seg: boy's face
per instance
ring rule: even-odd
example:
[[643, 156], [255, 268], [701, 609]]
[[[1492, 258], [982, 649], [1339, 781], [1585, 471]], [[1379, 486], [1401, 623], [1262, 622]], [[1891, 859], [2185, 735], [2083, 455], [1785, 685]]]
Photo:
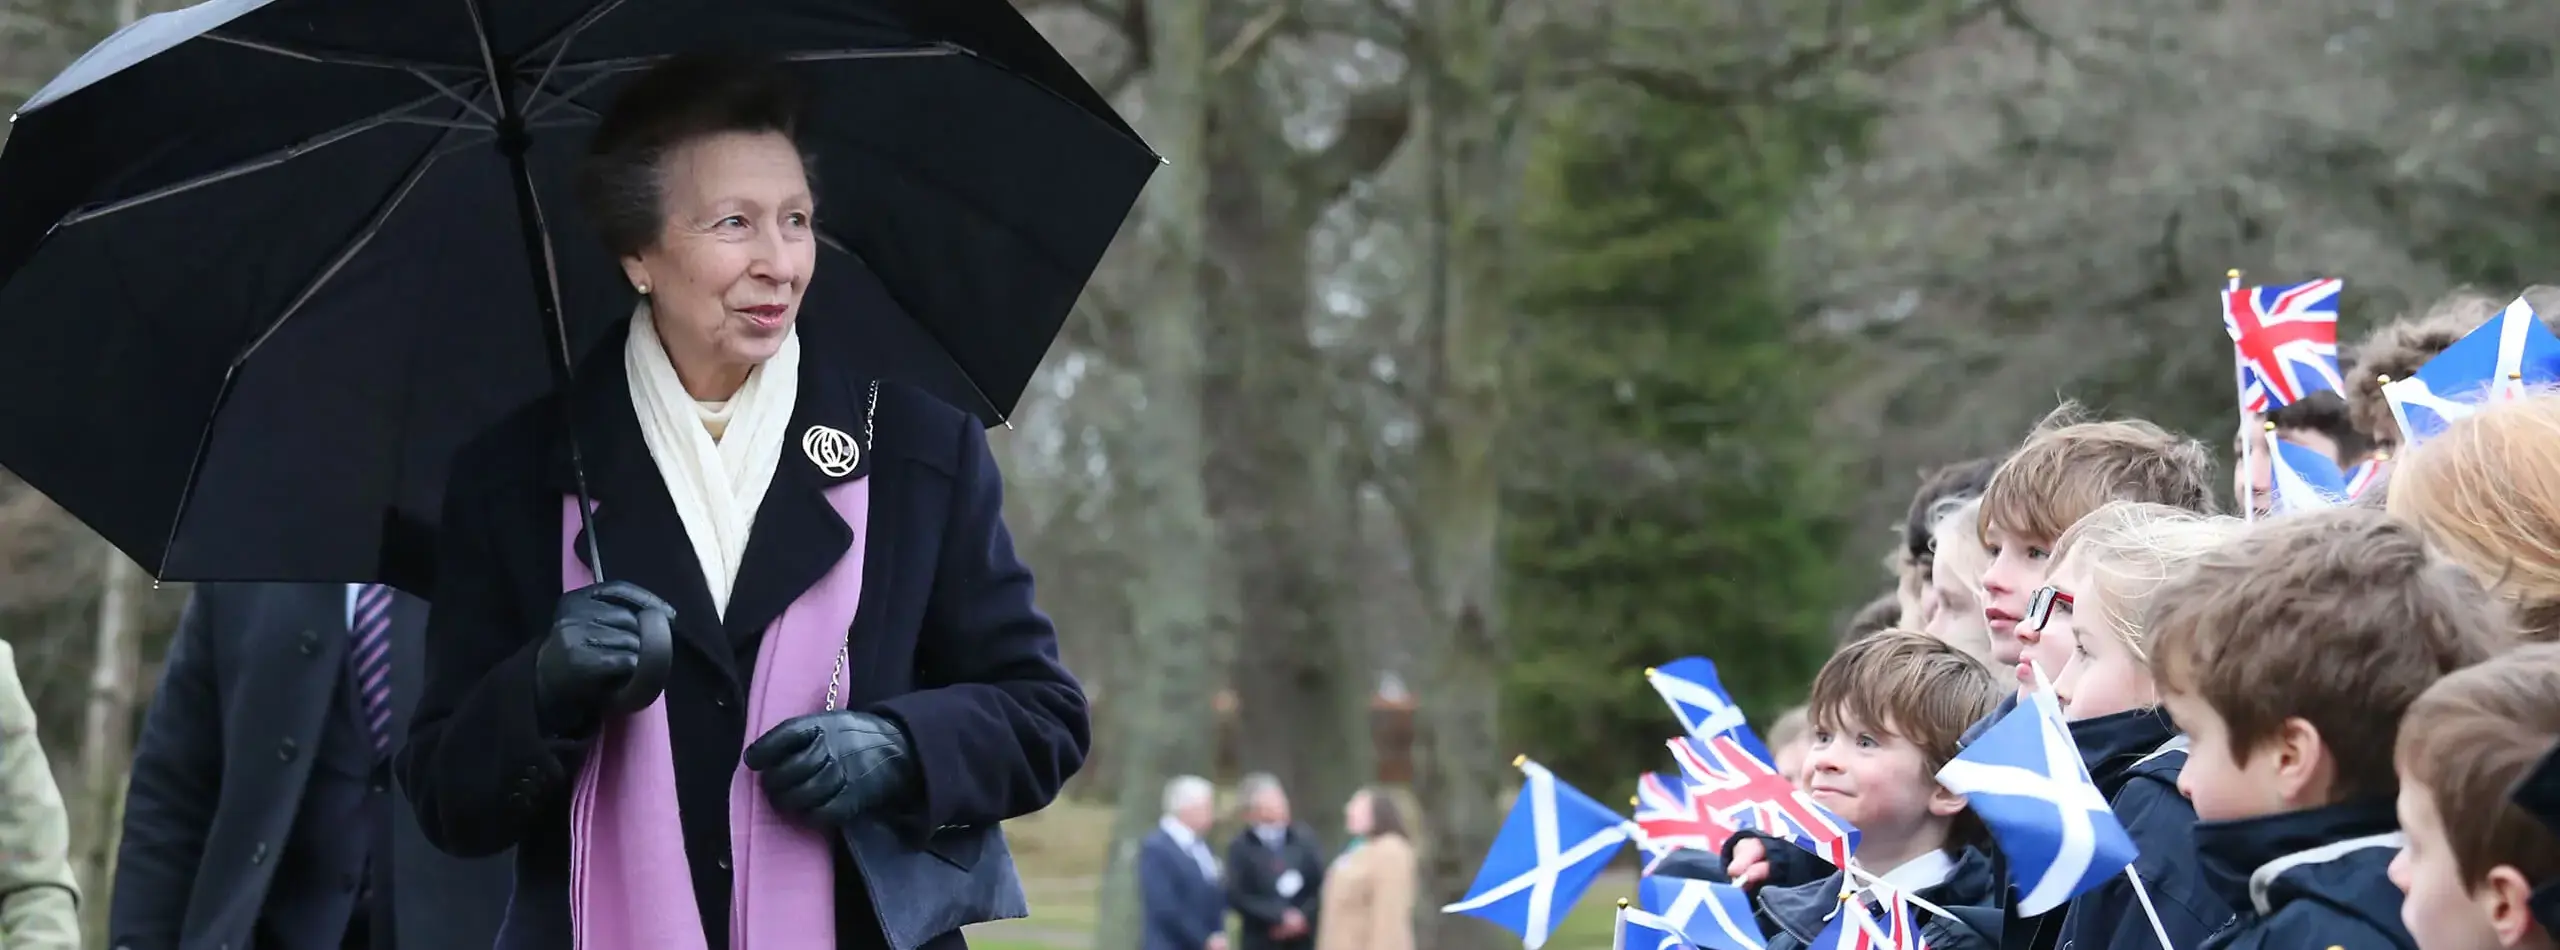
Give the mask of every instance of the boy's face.
[[1985, 531], [1993, 560], [1980, 579], [1985, 598], [1984, 615], [1989, 628], [1992, 664], [2000, 670], [2019, 664], [2022, 650], [2015, 631], [2035, 590], [2046, 582], [2052, 539], [2025, 537], [1995, 524]]
[[2404, 892], [2401, 920], [2423, 950], [2496, 950], [2523, 945], [2522, 938], [2533, 932], [2529, 910], [2524, 907], [2522, 876], [2509, 867], [2497, 868], [2477, 889], [2464, 880], [2448, 838], [2432, 792], [2403, 771], [2396, 809], [2407, 843], [2389, 865], [2389, 879]]
[[1964, 808], [1964, 799], [1945, 791], [1930, 772], [1924, 751], [1886, 726], [1842, 721], [1835, 732], [1816, 725], [1808, 746], [1799, 783], [1812, 799], [1861, 829], [1863, 851], [1870, 842], [1884, 847], [1923, 850], [1943, 843], [1911, 840], [1935, 820], [1949, 818]]
[[2264, 748], [2247, 750], [2237, 759], [2225, 720], [2212, 706], [2193, 694], [2168, 692], [2161, 695], [2162, 704], [2190, 740], [2190, 750], [2177, 785], [2192, 804], [2200, 821], [2223, 821], [2251, 818], [2292, 810], [2285, 803], [2280, 778], [2276, 775], [2277, 757]]
[[[2086, 588], [2087, 572], [2080, 559], [2066, 559], [2056, 563], [2047, 575], [2046, 584], [2030, 593], [2028, 614], [2014, 629], [2020, 645], [2021, 659], [2014, 670], [2017, 685], [2022, 689], [2033, 688], [2037, 682], [2033, 668], [2040, 668], [2047, 678], [2057, 677], [2076, 652], [2077, 639], [2076, 622], [2077, 598]], [[2035, 608], [2040, 597], [2045, 607], [2039, 617]], [[2054, 593], [2040, 594], [2048, 586]]]

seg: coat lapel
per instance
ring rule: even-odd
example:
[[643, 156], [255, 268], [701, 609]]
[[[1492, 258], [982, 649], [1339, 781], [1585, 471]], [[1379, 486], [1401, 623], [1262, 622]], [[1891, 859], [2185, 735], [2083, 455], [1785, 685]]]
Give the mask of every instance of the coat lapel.
[[[587, 356], [570, 394], [589, 489], [598, 509], [590, 519], [605, 563], [587, 565], [599, 578], [631, 582], [661, 597], [676, 611], [673, 628], [677, 641], [689, 645], [734, 681], [743, 681], [689, 539], [639, 429], [622, 360], [627, 327], [612, 334]], [[547, 474], [548, 487], [566, 496], [577, 490], [568, 439], [555, 440]], [[588, 560], [583, 536], [577, 547], [579, 559]]]
[[[823, 494], [827, 488], [877, 472], [869, 446], [861, 445], [866, 429], [868, 385], [859, 391], [817, 359], [803, 359], [795, 407], [774, 478], [758, 510], [731, 594], [724, 624], [730, 641], [743, 647], [757, 642], [771, 622], [813, 585], [849, 551], [856, 535]], [[851, 470], [842, 469], [843, 457], [833, 451], [849, 443], [856, 447]]]

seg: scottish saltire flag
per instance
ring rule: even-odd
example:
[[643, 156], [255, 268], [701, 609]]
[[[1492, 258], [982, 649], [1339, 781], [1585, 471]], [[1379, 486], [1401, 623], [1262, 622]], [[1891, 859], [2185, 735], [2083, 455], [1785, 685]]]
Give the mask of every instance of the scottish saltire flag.
[[1706, 950], [1766, 950], [1748, 895], [1740, 886], [1677, 878], [1647, 877], [1639, 883], [1639, 906], [1671, 926], [1690, 945]]
[[1640, 909], [1629, 907], [1623, 899], [1619, 905], [1616, 926], [1616, 946], [1612, 950], [1695, 950], [1695, 945], [1684, 939], [1676, 926], [1654, 914]]
[[2259, 413], [2300, 400], [2317, 391], [2344, 389], [2337, 364], [2338, 301], [2344, 282], [2337, 279], [2320, 279], [2292, 285], [2241, 288], [2236, 280], [2224, 293], [2224, 321], [2239, 358], [2242, 408]]
[[1763, 761], [1772, 761], [1774, 756], [1748, 724], [1742, 711], [1721, 685], [1715, 664], [1708, 659], [1693, 656], [1681, 658], [1646, 671], [1647, 679], [1670, 707], [1690, 736], [1702, 741], [1718, 735], [1732, 735], [1749, 752]]
[[[2335, 507], [2354, 499], [2349, 478], [2328, 456], [2312, 448], [2278, 438], [2270, 438], [2268, 442], [2270, 471], [2275, 497], [2274, 510], [2277, 514], [2318, 510]], [[2366, 462], [2358, 468], [2368, 468], [2374, 463]]]
[[[2041, 915], [2120, 873], [2138, 856], [2135, 846], [2088, 774], [2077, 748], [2050, 700], [2020, 703], [1937, 773], [1940, 784], [1969, 798], [1970, 808], [1986, 823], [2008, 860], [2008, 873], [2019, 894], [2017, 909], [2021, 916]], [[2051, 693], [2049, 686], [2039, 690], [2038, 700]]]
[[1710, 812], [1736, 827], [1749, 827], [1764, 834], [1780, 837], [1807, 849], [1838, 867], [1846, 867], [1856, 847], [1858, 829], [1814, 802], [1765, 761], [1750, 754], [1733, 737], [1720, 735], [1706, 741], [1687, 737], [1671, 739], [1667, 743], [1695, 793], [1700, 793]]
[[1881, 919], [1860, 900], [1845, 900], [1824, 930], [1807, 946], [1807, 950], [1924, 950], [1927, 946], [1915, 924], [1908, 905], [1899, 893], [1880, 895], [1885, 906]]
[[1556, 924], [1578, 902], [1605, 865], [1636, 832], [1633, 824], [1524, 757], [1514, 761], [1526, 779], [1514, 807], [1489, 848], [1478, 875], [1465, 897], [1442, 908], [1444, 913], [1463, 913], [1485, 919], [1521, 935], [1525, 947], [1535, 950], [1549, 938]]
[[2442, 432], [2454, 422], [2470, 415], [2482, 401], [2515, 399], [2530, 389], [2560, 382], [2560, 341], [2543, 325], [2528, 302], [2518, 298], [2501, 313], [2422, 365], [2410, 378], [2386, 383], [2381, 390], [2409, 444], [2415, 445]]
[[1704, 790], [1694, 789], [1680, 777], [1648, 772], [1639, 778], [1636, 792], [1634, 822], [1639, 832], [1637, 845], [1648, 856], [1648, 867], [1671, 851], [1684, 848], [1720, 853], [1724, 843], [1742, 828], [1733, 818], [1715, 813]]

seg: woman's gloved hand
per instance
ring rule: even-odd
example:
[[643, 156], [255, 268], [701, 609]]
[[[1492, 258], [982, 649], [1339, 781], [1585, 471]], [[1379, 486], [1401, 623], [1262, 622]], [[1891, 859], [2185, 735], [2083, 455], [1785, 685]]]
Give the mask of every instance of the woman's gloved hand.
[[644, 707], [648, 699], [633, 697], [631, 687], [643, 687], [650, 699], [663, 687], [671, 646], [672, 607], [646, 590], [625, 581], [607, 581], [563, 594], [558, 602], [552, 626], [537, 652], [535, 678], [537, 712], [546, 731], [556, 735], [583, 735], [591, 731], [605, 711], [623, 711], [635, 699]]
[[744, 750], [743, 763], [759, 774], [762, 787], [776, 809], [831, 828], [907, 798], [917, 775], [909, 739], [898, 724], [870, 713], [842, 710], [798, 716], [778, 724]]

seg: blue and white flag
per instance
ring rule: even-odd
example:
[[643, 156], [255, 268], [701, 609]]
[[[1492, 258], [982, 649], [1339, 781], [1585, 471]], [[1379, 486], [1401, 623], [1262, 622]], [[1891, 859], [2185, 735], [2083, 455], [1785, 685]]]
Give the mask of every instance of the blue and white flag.
[[1676, 926], [1656, 915], [1627, 905], [1621, 900], [1618, 912], [1614, 950], [1699, 950], [1696, 946], [1683, 938]]
[[2077, 748], [2049, 697], [2049, 686], [2035, 700], [2018, 704], [1943, 768], [1936, 777], [1949, 790], [1968, 796], [1970, 809], [1986, 823], [2007, 858], [2010, 879], [2020, 893], [2016, 909], [2021, 916], [2039, 916], [2121, 873], [2138, 856], [2136, 847], [2087, 772]]
[[[1765, 942], [1757, 925], [1749, 897], [1741, 886], [1680, 878], [1650, 877], [1641, 880], [1639, 891], [1641, 908], [1669, 924], [1689, 945], [1706, 950], [1765, 950]], [[1632, 950], [1647, 950], [1651, 948], [1631, 945]]]
[[1743, 712], [1721, 685], [1715, 664], [1706, 658], [1693, 656], [1678, 659], [1646, 671], [1647, 679], [1670, 707], [1689, 735], [1703, 743], [1718, 735], [1730, 735], [1755, 757], [1765, 762], [1774, 761], [1774, 756], [1748, 724]]
[[1635, 833], [1634, 825], [1594, 799], [1562, 782], [1541, 766], [1523, 757], [1514, 762], [1527, 778], [1514, 806], [1490, 847], [1477, 877], [1464, 899], [1442, 907], [1443, 913], [1463, 913], [1482, 918], [1519, 934], [1528, 950], [1542, 947], [1564, 915], [1579, 901], [1603, 868]]
[[2352, 500], [2348, 474], [2340, 469], [2334, 460], [2315, 449], [2279, 438], [2268, 439], [2270, 472], [2275, 498], [2274, 512], [2278, 514], [2311, 511], [2335, 507]]
[[2560, 382], [2560, 341], [2541, 323], [2530, 304], [2520, 297], [2502, 312], [2425, 363], [2410, 378], [2386, 383], [2381, 390], [2409, 445], [2415, 445], [2444, 431], [2454, 422], [2472, 414], [2480, 403], [2513, 399], [2528, 390]]

